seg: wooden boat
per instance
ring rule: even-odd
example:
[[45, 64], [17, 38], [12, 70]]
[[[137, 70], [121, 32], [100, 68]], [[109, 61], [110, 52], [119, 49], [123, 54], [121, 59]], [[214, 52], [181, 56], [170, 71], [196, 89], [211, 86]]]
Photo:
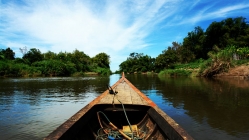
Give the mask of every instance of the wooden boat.
[[89, 140], [98, 140], [102, 139], [113, 140], [124, 140], [122, 139], [134, 140], [183, 140], [181, 139], [189, 140], [193, 139], [185, 130], [170, 117], [164, 112], [152, 101], [139, 90], [125, 78], [124, 73], [121, 79], [115, 83], [112, 87], [108, 86], [108, 90], [107, 90], [102, 94], [87, 105], [70, 118], [45, 138], [43, 140], [53, 140], [57, 139], [66, 140], [80, 139]]

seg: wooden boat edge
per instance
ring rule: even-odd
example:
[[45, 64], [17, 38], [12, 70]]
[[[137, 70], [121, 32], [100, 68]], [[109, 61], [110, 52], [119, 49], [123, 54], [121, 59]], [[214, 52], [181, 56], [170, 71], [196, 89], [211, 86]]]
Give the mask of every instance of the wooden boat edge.
[[[44, 140], [56, 140], [60, 138], [72, 125], [76, 122], [85, 114], [95, 105], [105, 96], [110, 92], [107, 89], [106, 91], [97, 97], [84, 107], [81, 109], [66, 121], [58, 127], [51, 133], [46, 137], [45, 136]], [[122, 78], [121, 78], [111, 87], [114, 88], [119, 84], [119, 83], [125, 79], [125, 77], [123, 73]]]
[[[148, 112], [153, 119], [158, 122], [163, 121], [165, 121], [169, 124], [166, 126], [161, 123], [158, 123], [160, 127], [164, 132], [165, 134], [170, 135], [174, 135], [171, 133], [175, 133], [175, 132], [183, 139], [188, 140], [192, 140], [193, 138], [177, 123], [169, 116], [163, 111], [149, 98], [133, 85], [130, 81], [126, 79], [124, 73], [122, 74], [122, 78], [117, 81], [112, 87], [113, 88], [115, 88], [119, 83], [124, 81], [144, 99], [152, 109], [151, 108]], [[92, 101], [87, 105], [80, 110], [70, 118], [51, 133], [45, 138], [43, 139], [46, 140], [56, 140], [58, 139], [71, 127], [95, 105], [105, 96], [110, 93], [109, 92], [107, 89], [105, 92], [100, 95]], [[167, 133], [166, 131], [167, 129]]]
[[[154, 113], [153, 110], [150, 110], [149, 113], [153, 118], [155, 120], [160, 121], [158, 122], [165, 120], [168, 122], [169, 126], [171, 126], [174, 130], [170, 131], [173, 132], [175, 130], [182, 138], [186, 140], [191, 140], [193, 139], [184, 129], [169, 116], [163, 111], [149, 98], [133, 85], [129, 80], [125, 78], [124, 73], [122, 77], [129, 85], [131, 87], [144, 99], [146, 100], [151, 107], [155, 109], [156, 113], [155, 111]], [[163, 130], [168, 130], [171, 128], [165, 128], [165, 126], [161, 124], [163, 123], [158, 123], [162, 129]], [[153, 114], [159, 113], [160, 115], [160, 117], [159, 117], [156, 115]], [[168, 132], [165, 132], [166, 135], [168, 133], [170, 136], [170, 133]], [[163, 129], [164, 128], [166, 129]]]

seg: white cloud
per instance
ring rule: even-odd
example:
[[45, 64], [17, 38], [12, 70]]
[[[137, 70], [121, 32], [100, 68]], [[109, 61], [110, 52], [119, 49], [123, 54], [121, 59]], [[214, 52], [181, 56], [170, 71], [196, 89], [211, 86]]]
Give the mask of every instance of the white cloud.
[[[3, 15], [2, 16], [6, 22], [2, 25], [4, 29], [2, 34], [6, 34], [7, 39], [2, 37], [1, 40], [5, 46], [11, 37], [12, 46], [19, 47], [27, 46], [29, 48], [36, 47], [42, 51], [45, 43], [47, 46], [47, 51], [49, 50], [55, 52], [66, 51], [71, 52], [75, 49], [82, 51], [91, 56], [93, 56], [101, 52], [105, 52], [110, 55], [122, 51], [129, 53], [150, 45], [144, 39], [150, 32], [155, 24], [163, 20], [162, 16], [159, 11], [167, 1], [150, 1], [152, 0], [144, 1], [101, 1], [104, 5], [98, 5], [97, 1], [94, 3], [89, 3], [93, 1], [52, 1], [49, 0], [45, 1], [25, 1], [25, 4], [20, 5], [13, 3], [1, 6]], [[111, 61], [114, 61], [111, 56]], [[20, 36], [17, 34], [21, 32]], [[14, 44], [20, 44], [15, 46]]]
[[[180, 24], [184, 24], [188, 23], [195, 24], [201, 21], [209, 20], [214, 19], [222, 18], [226, 18], [230, 16], [235, 16], [231, 13], [238, 11], [242, 12], [240, 11], [243, 10], [245, 8], [249, 9], [249, 4], [238, 4], [225, 6], [225, 5], [220, 6], [219, 9], [216, 7], [218, 3], [212, 3], [208, 5], [200, 9], [199, 8], [197, 12], [196, 10], [195, 13], [188, 18], [182, 19], [182, 22], [178, 23]], [[239, 16], [243, 16], [241, 15], [235, 14], [235, 15]]]
[[[203, 6], [203, 3], [210, 3], [213, 1], [202, 1], [198, 0], [194, 1], [174, 0], [81, 0], [27, 0], [23, 2], [12, 2], [6, 1], [0, 5], [0, 45], [17, 49], [25, 46], [29, 49], [34, 48], [40, 49], [42, 52], [51, 51], [57, 53], [61, 51], [71, 52], [76, 49], [83, 51], [91, 57], [101, 52], [104, 52], [111, 56], [111, 64], [112, 70], [117, 70], [119, 64], [127, 58], [130, 53], [140, 51], [146, 48], [155, 48], [160, 49], [159, 53], [168, 46], [156, 46], [157, 42], [148, 42], [151, 40], [162, 41], [158, 44], [165, 44], [176, 40], [167, 40], [176, 33], [176, 36], [184, 36], [182, 32], [189, 29], [193, 29], [194, 24], [204, 20], [213, 19], [217, 17], [226, 16], [230, 12], [249, 7], [249, 4], [235, 4], [231, 6], [227, 6], [221, 5], [219, 10], [213, 8], [218, 5], [216, 1], [214, 3]], [[160, 40], [153, 38], [153, 31], [161, 32], [155, 36], [160, 36]], [[152, 38], [147, 40], [148, 36]], [[180, 40], [179, 37], [174, 37]], [[200, 5], [204, 7], [199, 8]]]
[[229, 13], [234, 11], [239, 10], [246, 8], [249, 8], [249, 4], [238, 4], [236, 5], [228, 6], [220, 9], [216, 11], [209, 14], [209, 17], [215, 16], [218, 17], [226, 17]]

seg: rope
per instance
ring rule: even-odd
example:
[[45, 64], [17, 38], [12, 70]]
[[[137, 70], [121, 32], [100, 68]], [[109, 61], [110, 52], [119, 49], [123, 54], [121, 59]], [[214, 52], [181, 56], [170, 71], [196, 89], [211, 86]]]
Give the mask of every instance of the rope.
[[[100, 121], [99, 115], [100, 114], [102, 114], [109, 123], [110, 124], [112, 124], [111, 126], [113, 126], [114, 130], [109, 128], [104, 128], [101, 123], [102, 122], [100, 122], [101, 128], [98, 130], [96, 139], [94, 140], [98, 140], [115, 139], [122, 139], [121, 135], [122, 136], [124, 136], [124, 134], [128, 137], [124, 137], [127, 139], [132, 139], [130, 138], [129, 137], [130, 136], [133, 137], [132, 140], [143, 140], [147, 134], [143, 131], [140, 132], [144, 134], [143, 135], [141, 138], [137, 136], [138, 137], [134, 137], [133, 135], [133, 131], [132, 133], [124, 133], [115, 126], [111, 123], [109, 119], [103, 112], [99, 111], [97, 112], [99, 121]], [[105, 133], [103, 134], [101, 134], [101, 131]]]
[[[112, 124], [108, 118], [103, 112], [99, 111], [100, 112], [97, 112], [98, 117], [100, 125], [101, 125], [101, 128], [103, 128], [102, 124], [100, 120], [99, 113], [103, 114], [109, 123], [110, 126], [115, 130], [116, 130], [127, 139], [130, 140], [132, 140], [128, 135], [121, 130], [120, 130], [113, 124]], [[104, 128], [103, 130], [104, 132], [109, 135], [110, 132], [107, 132]]]
[[110, 123], [110, 121], [106, 115], [101, 111], [96, 112], [99, 113], [103, 114], [107, 121]]
[[[128, 117], [126, 113], [125, 108], [122, 102], [117, 98], [116, 98], [120, 103], [122, 106], [126, 119], [129, 125], [129, 127], [131, 131], [132, 135], [131, 134], [132, 140], [134, 138], [133, 131], [130, 123]], [[116, 94], [114, 94], [112, 103], [114, 106], [115, 107], [114, 103], [114, 99]], [[112, 93], [113, 91], [111, 87]], [[116, 92], [117, 91], [113, 92], [116, 93]], [[116, 87], [115, 86], [115, 88], [116, 88]]]
[[132, 136], [132, 140], [134, 138], [133, 131], [130, 123], [127, 115], [123, 104], [120, 100], [116, 98], [121, 104], [124, 112], [125, 116], [130, 128]]
[[105, 131], [107, 131], [103, 129], [105, 128], [101, 128], [100, 128], [97, 133], [97, 136], [95, 140], [99, 140], [97, 139], [104, 140], [110, 138], [115, 138], [113, 139], [118, 138], [118, 139], [122, 137], [120, 137], [121, 134], [117, 131], [116, 131], [109, 129], [106, 128], [107, 130], [108, 131], [110, 132], [107, 134], [101, 134], [101, 130]]
[[[133, 140], [143, 140], [146, 135], [147, 134], [143, 131], [140, 131], [144, 134], [142, 138], [138, 137], [134, 137], [134, 135], [130, 122], [126, 113], [125, 108], [122, 102], [117, 98], [116, 98], [120, 103], [121, 104], [127, 121], [130, 129], [131, 131], [131, 133], [125, 133], [121, 130], [120, 130], [113, 124], [111, 122], [108, 118], [102, 111], [98, 111], [97, 114], [98, 118], [101, 128], [98, 130], [96, 140], [115, 139], [121, 139], [121, 135], [125, 137], [126, 139]], [[113, 130], [109, 128], [104, 128], [102, 125], [100, 118], [99, 113], [101, 113], [112, 127], [115, 129]], [[110, 94], [111, 92], [113, 95], [113, 99], [112, 103], [115, 108], [114, 102], [115, 96], [117, 92], [114, 92], [112, 88], [109, 86], [107, 86]], [[102, 131], [106, 134], [100, 134], [100, 133]]]

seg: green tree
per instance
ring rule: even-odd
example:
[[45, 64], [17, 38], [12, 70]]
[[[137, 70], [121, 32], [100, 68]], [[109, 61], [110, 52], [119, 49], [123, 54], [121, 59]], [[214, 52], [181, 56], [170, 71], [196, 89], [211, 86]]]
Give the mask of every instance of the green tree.
[[3, 49], [0, 49], [0, 60], [3, 59], [4, 59]]
[[164, 54], [160, 54], [156, 57], [155, 62], [155, 66], [156, 72], [160, 72], [158, 71], [165, 69], [167, 65], [167, 64]]
[[15, 54], [12, 49], [11, 50], [8, 46], [8, 48], [4, 50], [4, 49], [1, 50], [2, 56], [0, 57], [6, 59], [10, 60], [14, 60], [15, 58]]
[[245, 20], [246, 20], [246, 18], [241, 17], [235, 18], [234, 19], [230, 18], [229, 18], [223, 21], [224, 23], [224, 27], [222, 28], [226, 28], [223, 30], [226, 30], [226, 34], [229, 38], [227, 42], [227, 44], [232, 44], [237, 46], [240, 47], [248, 46], [249, 42], [248, 40], [244, 38], [244, 37], [248, 35], [248, 31], [247, 33], [249, 27]]
[[219, 22], [212, 22], [206, 30], [205, 35], [206, 35], [204, 43], [206, 49], [207, 48], [211, 51], [213, 47], [213, 46], [217, 45], [220, 49], [224, 49], [226, 46], [230, 45], [234, 45], [238, 47], [240, 47], [249, 46], [249, 26], [246, 22], [246, 18], [242, 17], [239, 17], [235, 18], [228, 18]]
[[110, 57], [110, 56], [105, 53], [103, 53], [103, 52], [98, 54], [92, 58], [93, 63], [99, 67], [106, 68], [110, 68], [109, 63], [110, 65], [110, 59], [109, 61]]
[[69, 55], [65, 52], [66, 53], [60, 52], [57, 54], [57, 59], [65, 62], [69, 61], [67, 55]]
[[179, 62], [182, 63], [188, 63], [194, 60], [195, 60], [195, 54], [193, 52], [186, 48], [182, 47], [179, 49], [180, 54], [179, 57]]
[[178, 60], [177, 51], [171, 47], [168, 47], [168, 49], [161, 52], [163, 53], [159, 55], [156, 59], [155, 64], [157, 68], [158, 69], [163, 70], [163, 69], [172, 67], [177, 61], [178, 63]]
[[49, 60], [38, 61], [33, 63], [32, 66], [36, 67], [37, 69], [41, 71], [43, 75], [58, 76], [69, 76], [69, 75], [74, 73], [75, 71], [76, 73], [76, 69], [74, 68], [74, 64], [73, 64], [69, 62], [63, 62], [59, 60], [53, 60], [49, 59]]
[[154, 61], [156, 60], [147, 55], [142, 55], [139, 59], [139, 63], [141, 66], [140, 72], [141, 71], [142, 72], [153, 71], [154, 69]]
[[132, 73], [137, 72], [142, 72], [153, 71], [155, 67], [154, 68], [155, 60], [156, 59], [149, 57], [151, 56], [145, 55], [142, 53], [138, 53], [132, 52], [134, 53], [130, 53], [130, 54], [126, 61], [122, 62], [119, 66], [120, 71]]
[[78, 71], [80, 71], [78, 72], [82, 71], [84, 72], [89, 70], [90, 61], [90, 57], [83, 52], [80, 51], [76, 49], [73, 53], [68, 55], [68, 57], [71, 57], [67, 59], [70, 59], [72, 63], [74, 63], [77, 70]]
[[205, 35], [206, 33], [205, 43], [205, 47], [208, 48], [208, 49], [210, 52], [215, 45], [216, 45], [220, 47], [220, 48], [224, 48], [227, 43], [226, 42], [224, 37], [223, 37], [225, 33], [226, 32], [222, 29], [222, 25], [223, 26], [221, 22], [212, 22], [206, 30]]
[[31, 48], [23, 57], [23, 59], [27, 60], [29, 64], [31, 64], [38, 61], [42, 61], [43, 60], [43, 56], [40, 51], [40, 50], [35, 48]]
[[56, 53], [49, 51], [43, 54], [44, 55], [44, 59], [47, 60], [49, 60], [50, 58], [50, 60], [55, 59], [56, 59], [57, 55]]
[[[184, 38], [183, 44], [184, 50], [188, 50], [186, 51], [190, 53], [192, 52], [194, 54], [194, 58], [192, 59], [197, 59], [202, 58], [206, 59], [207, 58], [207, 54], [208, 50], [207, 52], [203, 47], [203, 42], [205, 37], [203, 29], [199, 26], [197, 26], [194, 31], [189, 32], [187, 37]], [[190, 61], [192, 60], [191, 58]]]

